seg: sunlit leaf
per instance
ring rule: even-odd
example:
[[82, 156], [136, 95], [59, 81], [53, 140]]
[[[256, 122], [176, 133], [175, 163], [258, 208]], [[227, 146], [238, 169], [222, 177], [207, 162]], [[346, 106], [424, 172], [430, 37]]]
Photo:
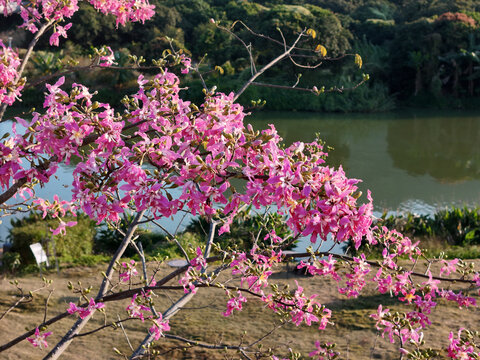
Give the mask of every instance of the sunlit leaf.
[[322, 45], [320, 44], [316, 46], [315, 51], [316, 52], [320, 52], [320, 53], [324, 58], [327, 54], [327, 49]]
[[361, 56], [359, 54], [355, 54], [355, 64], [360, 68], [362, 68], [363, 64], [363, 62]]

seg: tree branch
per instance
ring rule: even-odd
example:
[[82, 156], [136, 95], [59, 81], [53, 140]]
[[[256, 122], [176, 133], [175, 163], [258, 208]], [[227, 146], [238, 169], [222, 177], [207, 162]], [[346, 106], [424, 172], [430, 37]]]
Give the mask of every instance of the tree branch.
[[[111, 260], [104, 278], [95, 300], [98, 302], [107, 293], [110, 282], [113, 275], [115, 263], [120, 259], [130, 242], [138, 225], [146, 210], [139, 211], [130, 225], [124, 238]], [[56, 346], [51, 351], [44, 359], [58, 359], [61, 354], [66, 350], [72, 341], [76, 334], [78, 334], [90, 319], [96, 311], [92, 311], [89, 315], [82, 319], [78, 319], [72, 327]]]
[[[195, 293], [191, 291], [182, 297], [162, 314], [162, 319], [167, 320], [174, 316], [185, 305], [194, 297]], [[131, 356], [131, 359], [134, 359], [144, 354], [147, 347], [153, 340], [155, 338], [155, 334], [149, 333]], [[215, 220], [211, 220], [210, 225], [210, 229], [204, 254], [204, 259], [208, 258], [215, 234], [215, 229], [217, 224]], [[205, 273], [207, 266], [203, 267], [201, 272]]]

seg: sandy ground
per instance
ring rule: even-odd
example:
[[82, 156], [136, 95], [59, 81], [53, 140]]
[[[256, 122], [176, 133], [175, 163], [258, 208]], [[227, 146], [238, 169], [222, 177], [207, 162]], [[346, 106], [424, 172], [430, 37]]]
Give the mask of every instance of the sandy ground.
[[[285, 267], [280, 267], [271, 278], [280, 285], [288, 284], [295, 289], [295, 280], [305, 288], [306, 293], [320, 293], [318, 300], [332, 310], [334, 324], [322, 332], [316, 327], [285, 325], [263, 340], [263, 349], [271, 347], [277, 355], [286, 355], [289, 347], [305, 355], [314, 349], [315, 340], [335, 342], [342, 359], [398, 359], [397, 344], [391, 344], [380, 336], [374, 328], [374, 321], [368, 317], [377, 309], [379, 301], [384, 301], [390, 309], [406, 308], [389, 297], [376, 294], [373, 289], [367, 289], [359, 299], [347, 299], [336, 291], [336, 284], [333, 280], [305, 277], [286, 272]], [[263, 336], [280, 323], [278, 317], [258, 300], [250, 297], [243, 310], [226, 319], [222, 314], [227, 300], [222, 290], [205, 288], [198, 291], [194, 299], [170, 321], [171, 333], [194, 340], [214, 344], [225, 343], [234, 345], [249, 344]], [[108, 328], [89, 336], [76, 338], [62, 359], [122, 359], [115, 351], [114, 347], [127, 354], [131, 353], [125, 335], [121, 329]], [[450, 304], [443, 304], [432, 317], [433, 324], [424, 334], [431, 347], [441, 348], [446, 346], [449, 332], [462, 327], [476, 329], [480, 323], [480, 313], [478, 309], [459, 309]], [[100, 272], [107, 265], [94, 268], [72, 268], [62, 270], [60, 275], [53, 273], [46, 276], [54, 281], [51, 287], [54, 291], [50, 298], [47, 319], [67, 309], [69, 301], [76, 301], [77, 297], [67, 289], [68, 281], [77, 282], [80, 278], [83, 286], [93, 285], [96, 291], [101, 278]], [[0, 322], [0, 333], [3, 344], [23, 333], [26, 328], [32, 328], [43, 320], [45, 302], [49, 292], [44, 290], [36, 295], [33, 303], [25, 304], [6, 315]], [[233, 351], [211, 350], [195, 347], [186, 349], [185, 343], [163, 338], [156, 342], [156, 348], [159, 352], [158, 359], [237, 359], [241, 356]], [[0, 354], [0, 359], [41, 359], [48, 352], [31, 347], [30, 342], [24, 341]], [[135, 348], [144, 337], [149, 326], [147, 322], [129, 321], [123, 325], [131, 345]], [[15, 289], [9, 282], [12, 278], [3, 278], [0, 282], [0, 315], [18, 298]], [[127, 317], [125, 308], [131, 302], [127, 299], [120, 302], [106, 304], [107, 319], [111, 321]], [[53, 334], [48, 338], [49, 344], [55, 344], [76, 319], [71, 316], [49, 327]], [[172, 301], [181, 296], [183, 292], [159, 291], [154, 304], [158, 310], [166, 309]], [[42, 282], [36, 273], [17, 279], [26, 291], [39, 287]], [[104, 324], [104, 316], [98, 312], [83, 331], [90, 331]], [[172, 269], [162, 266], [158, 278]]]

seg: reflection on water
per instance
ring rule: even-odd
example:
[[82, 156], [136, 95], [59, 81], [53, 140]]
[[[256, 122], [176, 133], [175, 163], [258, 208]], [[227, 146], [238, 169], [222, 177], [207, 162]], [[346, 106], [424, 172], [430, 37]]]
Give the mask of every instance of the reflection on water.
[[461, 205], [477, 206], [480, 202], [480, 114], [464, 113], [449, 113], [433, 114], [429, 112], [405, 113], [363, 115], [292, 113], [259, 113], [249, 119], [257, 129], [264, 128], [268, 123], [273, 123], [287, 143], [297, 140], [312, 141], [317, 133], [329, 146], [333, 146], [334, 150], [330, 152], [328, 163], [335, 167], [342, 164], [349, 177], [354, 177], [364, 180], [360, 187], [363, 191], [371, 189], [376, 211], [390, 210], [411, 211], [419, 213], [432, 213], [437, 208], [452, 205]]
[[395, 167], [404, 169], [412, 175], [429, 175], [440, 182], [453, 183], [480, 178], [480, 147], [478, 143], [479, 137], [479, 117], [468, 116], [451, 118], [447, 116], [433, 118], [415, 117], [405, 121], [399, 121], [393, 122], [389, 125], [387, 138], [388, 144], [388, 152], [393, 160]]

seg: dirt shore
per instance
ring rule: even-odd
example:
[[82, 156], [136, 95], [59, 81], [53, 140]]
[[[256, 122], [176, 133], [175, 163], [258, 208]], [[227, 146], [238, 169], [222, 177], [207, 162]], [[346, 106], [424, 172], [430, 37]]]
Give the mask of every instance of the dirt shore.
[[[318, 300], [332, 310], [334, 323], [322, 331], [314, 326], [310, 327], [303, 325], [298, 327], [290, 323], [285, 324], [263, 340], [263, 349], [270, 348], [278, 355], [287, 355], [289, 347], [307, 356], [314, 348], [315, 341], [336, 343], [341, 359], [398, 359], [397, 344], [391, 344], [380, 336], [374, 327], [374, 321], [368, 316], [375, 312], [380, 302], [391, 309], [403, 309], [407, 307], [388, 296], [378, 295], [373, 288], [367, 288], [359, 299], [347, 299], [336, 290], [337, 283], [333, 280], [300, 276], [287, 272], [283, 265], [271, 277], [279, 285], [289, 285], [296, 289], [295, 281], [305, 288], [307, 294], [319, 293]], [[251, 344], [280, 324], [277, 316], [257, 299], [247, 296], [249, 300], [242, 310], [227, 318], [222, 315], [227, 300], [222, 290], [213, 288], [199, 289], [194, 299], [172, 319], [170, 333], [196, 341], [214, 344]], [[46, 300], [50, 290], [54, 290], [50, 297], [47, 318], [52, 317], [66, 310], [70, 301], [76, 302], [78, 298], [67, 289], [68, 280], [74, 283], [81, 279], [82, 286], [94, 285], [93, 294], [98, 287], [104, 265], [91, 268], [73, 268], [61, 270], [60, 276], [53, 272], [46, 277], [54, 281], [49, 289], [40, 291], [31, 303], [23, 304], [6, 315], [0, 322], [0, 332], [3, 344], [43, 321]], [[108, 328], [91, 335], [76, 338], [63, 359], [122, 359], [113, 348], [127, 354], [131, 353], [126, 337], [135, 348], [146, 334], [149, 324], [138, 321], [128, 321], [124, 323], [124, 330]], [[442, 303], [431, 318], [433, 323], [425, 332], [426, 341], [434, 348], [445, 348], [448, 340], [448, 333], [462, 328], [477, 329], [480, 322], [480, 313], [478, 309], [459, 309], [451, 304]], [[234, 351], [212, 350], [196, 347], [188, 348], [187, 344], [170, 339], [162, 338], [155, 345], [160, 354], [155, 358], [162, 359], [237, 359], [241, 356]], [[47, 354], [46, 350], [35, 349], [30, 343], [24, 341], [0, 355], [1, 359], [40, 359]], [[0, 315], [18, 299], [15, 287], [10, 284], [11, 277], [0, 280]], [[125, 309], [131, 301], [127, 299], [120, 302], [106, 304], [108, 322], [128, 317]], [[50, 345], [56, 343], [76, 319], [73, 315], [47, 328], [54, 333], [48, 339]], [[166, 309], [171, 302], [183, 295], [182, 291], [158, 291], [155, 305], [158, 310]], [[37, 273], [18, 278], [20, 286], [27, 291], [41, 286], [42, 282]], [[106, 319], [98, 312], [83, 331], [87, 332], [103, 325]], [[172, 270], [167, 265], [161, 265], [157, 279]]]

